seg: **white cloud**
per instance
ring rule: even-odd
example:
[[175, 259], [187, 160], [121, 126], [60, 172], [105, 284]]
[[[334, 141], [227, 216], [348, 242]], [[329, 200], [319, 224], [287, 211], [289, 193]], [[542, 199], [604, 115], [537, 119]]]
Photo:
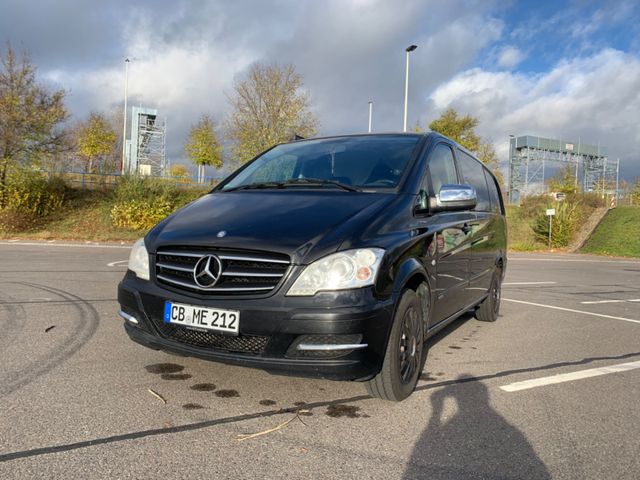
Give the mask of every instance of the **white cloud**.
[[519, 49], [512, 46], [509, 46], [502, 48], [498, 55], [498, 65], [506, 69], [513, 69], [524, 60], [525, 56], [523, 52]]
[[439, 86], [430, 97], [434, 108], [430, 118], [436, 118], [442, 110], [452, 106], [462, 113], [468, 113], [480, 119], [479, 134], [494, 139], [500, 157], [506, 160], [508, 153], [508, 134], [528, 134], [567, 139], [608, 146], [610, 158], [621, 157], [621, 171], [629, 177], [640, 175], [640, 127], [638, 121], [640, 109], [640, 57], [610, 49], [606, 49], [588, 57], [563, 60], [548, 72], [534, 76], [508, 72], [491, 72], [480, 69], [467, 70]]

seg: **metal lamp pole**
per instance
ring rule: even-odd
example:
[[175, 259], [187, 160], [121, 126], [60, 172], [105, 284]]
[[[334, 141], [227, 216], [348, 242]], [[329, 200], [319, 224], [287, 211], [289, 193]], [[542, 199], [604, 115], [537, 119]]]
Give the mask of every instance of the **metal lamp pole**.
[[406, 53], [406, 66], [405, 87], [405, 91], [404, 114], [404, 119], [403, 132], [407, 132], [407, 125], [408, 103], [408, 92], [409, 70], [409, 53], [415, 50], [418, 47], [415, 45], [411, 45], [405, 49]]
[[121, 167], [120, 172], [122, 176], [125, 171], [126, 144], [126, 136], [127, 114], [128, 86], [128, 73], [130, 60], [127, 57], [125, 60], [125, 74], [124, 97], [124, 106], [123, 119], [122, 156]]
[[372, 108], [373, 102], [371, 101], [368, 102], [369, 108], [369, 112], [368, 129], [368, 133], [371, 133], [372, 129]]

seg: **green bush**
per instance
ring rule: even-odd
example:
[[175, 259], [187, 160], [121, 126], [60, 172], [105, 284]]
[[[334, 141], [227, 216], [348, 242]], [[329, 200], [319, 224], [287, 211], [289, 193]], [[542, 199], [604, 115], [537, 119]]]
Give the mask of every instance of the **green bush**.
[[69, 197], [70, 189], [61, 177], [54, 176], [49, 178], [40, 172], [26, 169], [14, 169], [8, 176], [7, 181], [2, 191], [2, 209], [17, 212], [35, 217], [44, 217], [60, 209]]
[[132, 228], [138, 230], [147, 230], [177, 209], [194, 200], [205, 192], [200, 189], [181, 189], [167, 181], [162, 179], [139, 176], [124, 176], [119, 181], [114, 191], [114, 204], [110, 212], [112, 223], [120, 228]]
[[134, 200], [154, 202], [160, 199], [170, 201], [180, 195], [177, 187], [162, 179], [146, 177], [137, 175], [128, 175], [120, 178], [114, 191], [114, 199], [116, 204]]
[[111, 218], [114, 225], [123, 228], [130, 228], [138, 230], [147, 230], [163, 219], [174, 211], [174, 206], [165, 200], [150, 202], [143, 200], [134, 199], [129, 201], [122, 202], [115, 204], [111, 210]]
[[546, 214], [546, 208], [554, 208], [556, 213], [553, 217], [551, 232], [551, 247], [567, 247], [571, 241], [576, 230], [577, 223], [581, 217], [580, 203], [570, 203], [565, 201], [553, 204], [549, 204], [536, 215], [533, 229], [538, 240], [542, 242], [548, 242], [549, 232], [549, 218]]

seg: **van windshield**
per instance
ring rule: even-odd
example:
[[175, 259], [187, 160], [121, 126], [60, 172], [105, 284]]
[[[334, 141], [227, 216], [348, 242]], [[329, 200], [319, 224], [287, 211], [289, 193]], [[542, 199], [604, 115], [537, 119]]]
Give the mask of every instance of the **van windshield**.
[[256, 187], [263, 188], [276, 188], [293, 185], [306, 186], [323, 186], [332, 185], [351, 190], [356, 188], [377, 189], [396, 188], [420, 139], [418, 135], [382, 135], [380, 136], [359, 136], [312, 140], [298, 142], [276, 146], [256, 159], [236, 176], [222, 186], [221, 190], [239, 189]]

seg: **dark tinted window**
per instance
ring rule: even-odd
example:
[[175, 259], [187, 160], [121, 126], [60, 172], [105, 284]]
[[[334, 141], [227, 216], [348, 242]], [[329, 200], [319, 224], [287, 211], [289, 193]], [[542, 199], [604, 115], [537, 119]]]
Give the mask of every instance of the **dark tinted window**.
[[461, 170], [462, 177], [465, 183], [471, 185], [476, 189], [477, 195], [477, 204], [475, 210], [480, 211], [491, 211], [491, 206], [488, 188], [484, 173], [484, 168], [481, 163], [462, 151], [458, 150], [458, 164]]
[[452, 150], [448, 146], [441, 144], [436, 146], [429, 156], [428, 170], [433, 190], [433, 194], [437, 195], [439, 192], [442, 185], [447, 184], [457, 184], [458, 182]]
[[502, 213], [501, 208], [500, 196], [497, 185], [491, 174], [485, 169], [485, 176], [488, 188], [490, 198], [491, 206], [491, 211], [497, 213]]
[[402, 135], [383, 135], [379, 136], [358, 136], [312, 140], [280, 145], [275, 147], [259, 157], [234, 178], [221, 188], [226, 189], [268, 181], [286, 182], [292, 180], [307, 178], [336, 181], [354, 186], [374, 189], [379, 188], [393, 188], [397, 186], [420, 140], [420, 136]]

